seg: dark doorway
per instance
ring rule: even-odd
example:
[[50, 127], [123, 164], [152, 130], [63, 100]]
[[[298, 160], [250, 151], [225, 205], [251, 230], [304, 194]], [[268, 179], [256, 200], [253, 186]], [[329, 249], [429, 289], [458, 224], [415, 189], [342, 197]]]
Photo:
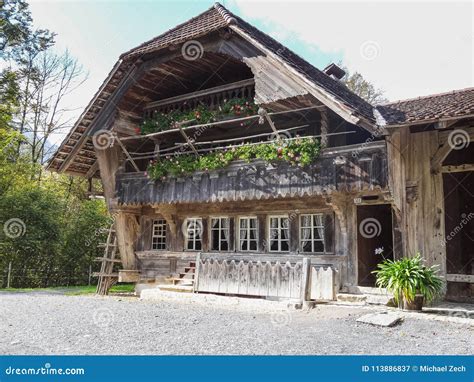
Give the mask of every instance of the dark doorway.
[[452, 166], [445, 169], [443, 175], [443, 181], [445, 221], [446, 270], [448, 275], [459, 275], [457, 276], [449, 276], [452, 280], [447, 282], [447, 289], [446, 298], [450, 300], [468, 302], [473, 302], [474, 286], [472, 279], [474, 271], [474, 171], [464, 171], [463, 166], [474, 163], [474, 141], [465, 147], [453, 149], [443, 163], [444, 166]]
[[[460, 172], [443, 174], [443, 182], [445, 205], [445, 224], [446, 266], [447, 274], [460, 275], [474, 275], [474, 198], [473, 194], [474, 190], [474, 171], [469, 172]], [[447, 283], [447, 299], [459, 301], [472, 301], [473, 295], [474, 284], [467, 282], [463, 282], [460, 278], [459, 281]]]
[[[357, 228], [358, 232], [357, 237], [358, 273], [358, 285], [363, 286], [375, 286], [375, 275], [371, 272], [377, 269], [377, 265], [385, 259], [393, 259], [393, 246], [392, 217], [391, 206], [387, 204], [381, 205], [366, 205], [357, 207]], [[383, 253], [378, 253], [379, 249], [383, 249]]]

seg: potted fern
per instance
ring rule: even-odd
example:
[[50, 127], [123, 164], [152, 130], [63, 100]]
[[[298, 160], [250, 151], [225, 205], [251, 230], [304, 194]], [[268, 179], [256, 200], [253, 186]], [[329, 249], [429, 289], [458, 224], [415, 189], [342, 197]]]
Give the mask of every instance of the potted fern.
[[392, 293], [399, 308], [407, 310], [421, 310], [424, 302], [429, 302], [436, 298], [441, 292], [443, 288], [443, 283], [442, 279], [438, 274], [437, 266], [428, 267], [423, 265], [421, 256], [419, 253], [414, 257], [410, 258], [406, 257], [396, 261], [386, 260], [379, 264], [377, 270], [373, 272], [376, 276], [376, 285], [381, 288], [385, 288]]

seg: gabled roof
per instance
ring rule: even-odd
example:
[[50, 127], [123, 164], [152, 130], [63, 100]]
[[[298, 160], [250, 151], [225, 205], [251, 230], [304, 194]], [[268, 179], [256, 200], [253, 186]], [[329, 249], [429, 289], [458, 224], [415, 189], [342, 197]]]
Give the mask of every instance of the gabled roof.
[[345, 85], [329, 76], [309, 63], [289, 49], [274, 39], [232, 13], [217, 2], [212, 8], [194, 18], [156, 37], [121, 55], [121, 59], [127, 59], [159, 50], [172, 45], [181, 43], [187, 40], [196, 38], [232, 24], [237, 27], [266, 48], [310, 81], [314, 83], [338, 99], [357, 115], [371, 122], [375, 122], [372, 105], [348, 89]]
[[465, 116], [473, 113], [473, 89], [467, 89], [455, 92], [386, 104], [374, 107], [350, 90], [342, 83], [332, 78], [269, 36], [229, 11], [217, 2], [213, 7], [193, 18], [121, 55], [117, 63], [48, 164], [48, 169], [86, 176], [92, 176], [97, 170], [97, 166], [91, 134], [92, 127], [106, 105], [113, 101], [120, 84], [139, 61], [147, 55], [206, 35], [224, 28], [232, 29], [265, 53], [274, 57], [288, 68], [310, 88], [315, 97], [325, 97], [327, 102], [349, 117], [353, 121], [359, 121], [367, 126], [375, 126], [381, 119], [387, 126], [405, 124], [439, 118]]
[[97, 167], [91, 138], [88, 133], [104, 106], [117, 89], [120, 82], [137, 61], [147, 54], [197, 38], [226, 27], [234, 27], [273, 54], [290, 67], [298, 74], [318, 89], [345, 106], [345, 110], [354, 116], [354, 120], [364, 119], [370, 126], [375, 124], [372, 106], [347, 88], [341, 83], [322, 72], [272, 38], [230, 12], [217, 2], [213, 7], [193, 18], [121, 55], [117, 63], [111, 72], [48, 164], [48, 169], [78, 174], [90, 175]]
[[446, 120], [465, 117], [474, 115], [474, 88], [467, 88], [449, 92], [431, 95], [410, 99], [398, 101], [376, 106], [376, 108], [385, 120], [388, 126], [393, 125], [400, 125], [422, 123], [426, 123], [432, 121]]

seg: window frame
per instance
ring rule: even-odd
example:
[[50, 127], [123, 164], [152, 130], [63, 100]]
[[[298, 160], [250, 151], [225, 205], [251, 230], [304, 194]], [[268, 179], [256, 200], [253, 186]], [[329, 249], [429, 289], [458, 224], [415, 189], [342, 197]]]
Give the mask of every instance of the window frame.
[[[151, 250], [156, 251], [166, 251], [168, 242], [167, 241], [167, 234], [168, 224], [165, 218], [153, 218], [152, 221], [151, 242]], [[156, 248], [154, 247], [155, 243], [154, 240], [155, 238], [159, 240], [160, 239], [164, 239], [164, 247], [162, 248]], [[164, 234], [160, 235], [155, 234], [155, 226], [161, 226], [165, 229], [163, 229], [163, 233]], [[158, 221], [162, 221], [162, 223], [158, 223]]]
[[[203, 220], [205, 220], [201, 217], [196, 217], [192, 216], [190, 217], [186, 217], [185, 220], [186, 233], [184, 235], [184, 251], [196, 252], [203, 251], [203, 241], [204, 229]], [[192, 240], [193, 244], [193, 248], [191, 249], [188, 248], [188, 244], [190, 239], [190, 237], [188, 233], [188, 224], [190, 220], [194, 220], [196, 221], [200, 220], [201, 222], [200, 226], [202, 227], [202, 230], [199, 241], [200, 241], [200, 249], [196, 249], [196, 243], [197, 241], [194, 233]]]
[[[236, 220], [237, 220], [237, 228], [236, 230], [237, 234], [235, 237], [237, 252], [258, 252], [259, 246], [259, 221], [257, 216], [253, 215], [248, 215], [244, 216], [238, 216]], [[249, 222], [251, 219], [255, 219], [256, 224], [255, 225], [255, 236], [256, 248], [255, 250], [249, 249], [245, 250], [241, 248], [241, 241], [240, 237], [241, 227], [241, 219], [248, 219]], [[244, 239], [247, 243], [248, 248], [250, 248], [250, 242], [253, 241], [250, 237], [250, 233], [252, 229], [250, 227], [249, 223], [247, 229], [248, 237]]]
[[[268, 252], [277, 253], [290, 253], [291, 243], [290, 219], [288, 214], [276, 214], [272, 215], [267, 215], [267, 227], [268, 225], [267, 234], [267, 244]], [[272, 227], [271, 226], [271, 218], [275, 218], [279, 219], [279, 224], [278, 229], [282, 230], [281, 221], [282, 218], [288, 219], [288, 227], [286, 228], [288, 232], [288, 239], [282, 239], [279, 234], [277, 243], [278, 250], [272, 250], [271, 236]], [[285, 240], [288, 244], [288, 250], [281, 250], [281, 243]]]
[[[225, 215], [220, 215], [216, 216], [209, 216], [209, 251], [226, 252], [231, 252], [231, 245], [232, 241], [231, 234], [231, 225], [232, 217]], [[214, 219], [227, 219], [228, 223], [228, 228], [227, 226], [228, 234], [227, 242], [228, 250], [222, 250], [221, 247], [223, 239], [222, 238], [222, 230], [221, 223], [219, 228], [215, 229], [212, 224]], [[212, 249], [213, 244], [212, 235], [213, 231], [219, 231], [218, 243], [219, 249]]]
[[[326, 233], [325, 218], [326, 214], [323, 212], [310, 212], [308, 213], [303, 213], [299, 215], [299, 227], [298, 231], [299, 235], [299, 239], [298, 244], [299, 252], [305, 254], [326, 254]], [[311, 238], [309, 239], [311, 243], [311, 251], [303, 251], [303, 236], [302, 232], [304, 228], [308, 229], [309, 228], [311, 233]], [[314, 239], [314, 229], [318, 228], [323, 228], [323, 233], [322, 238], [318, 239]], [[304, 227], [303, 226], [302, 221], [304, 216], [311, 216], [311, 222], [309, 227]], [[318, 215], [322, 216], [322, 226], [314, 225], [314, 215]], [[320, 241], [323, 247], [323, 251], [315, 251], [314, 241]]]

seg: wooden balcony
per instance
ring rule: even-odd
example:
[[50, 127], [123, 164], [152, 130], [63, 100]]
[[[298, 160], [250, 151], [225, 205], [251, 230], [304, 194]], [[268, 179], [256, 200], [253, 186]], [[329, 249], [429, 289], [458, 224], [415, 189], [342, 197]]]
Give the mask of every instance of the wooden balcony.
[[152, 117], [154, 113], [162, 112], [167, 113], [174, 110], [187, 111], [191, 110], [201, 104], [205, 104], [212, 110], [218, 107], [225, 99], [240, 98], [244, 98], [253, 99], [255, 94], [254, 83], [254, 78], [244, 80], [194, 92], [181, 95], [149, 103], [144, 109], [146, 119]]
[[367, 143], [324, 150], [320, 157], [311, 165], [304, 168], [294, 167], [284, 163], [270, 165], [262, 161], [255, 161], [251, 163], [236, 161], [227, 168], [206, 173], [200, 172], [181, 178], [172, 178], [165, 181], [155, 181], [148, 178], [144, 172], [134, 173], [118, 173], [116, 179], [116, 196], [120, 204], [131, 205], [146, 205], [155, 204], [221, 202], [278, 198], [289, 198], [321, 195], [336, 192], [356, 193], [373, 190], [382, 191], [387, 190], [387, 158], [385, 141]]

